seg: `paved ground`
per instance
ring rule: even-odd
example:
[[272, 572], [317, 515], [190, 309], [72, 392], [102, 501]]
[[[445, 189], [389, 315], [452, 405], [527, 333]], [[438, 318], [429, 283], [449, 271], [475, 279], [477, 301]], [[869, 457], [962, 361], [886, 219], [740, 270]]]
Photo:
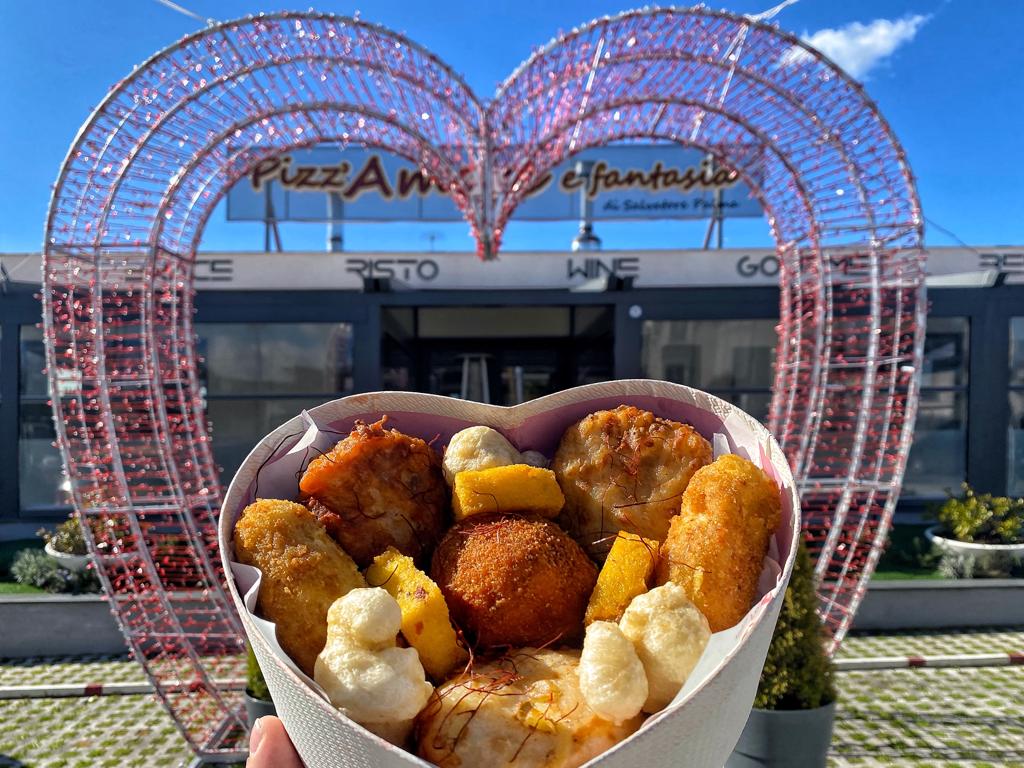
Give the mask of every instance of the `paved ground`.
[[1024, 766], [1024, 666], [956, 669], [907, 669], [845, 672], [837, 676], [841, 697], [833, 741], [830, 764], [837, 767], [895, 765], [934, 766]]
[[844, 659], [914, 655], [925, 656], [1024, 652], [1024, 627], [1013, 627], [1004, 629], [978, 629], [904, 632], [897, 634], [851, 634], [844, 641], [838, 657]]
[[[891, 669], [842, 672], [837, 678], [841, 697], [830, 763], [835, 768], [851, 766], [997, 766], [1003, 768], [1024, 766], [1024, 666], [954, 669]], [[147, 695], [111, 695], [86, 697], [0, 700], [0, 766], [91, 768], [162, 768], [187, 764], [192, 758], [184, 741], [158, 703]], [[932, 633], [926, 632], [850, 637], [843, 646], [842, 658], [863, 658], [909, 654], [942, 655], [1024, 651], [1024, 626], [1006, 630]], [[139, 667], [125, 657], [85, 657], [0, 662], [0, 688], [18, 685], [61, 685], [144, 681]]]

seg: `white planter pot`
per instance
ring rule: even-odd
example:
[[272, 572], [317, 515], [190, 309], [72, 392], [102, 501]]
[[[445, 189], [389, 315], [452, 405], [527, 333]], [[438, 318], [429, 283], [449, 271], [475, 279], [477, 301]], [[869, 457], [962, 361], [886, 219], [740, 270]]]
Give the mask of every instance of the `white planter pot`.
[[972, 542], [964, 542], [938, 535], [938, 526], [932, 526], [925, 531], [925, 536], [935, 549], [952, 554], [974, 557], [979, 565], [986, 567], [995, 556], [1007, 556], [1018, 561], [1024, 560], [1024, 542], [1009, 544], [991, 544]]
[[61, 552], [54, 549], [51, 543], [47, 542], [44, 548], [46, 553], [60, 564], [60, 566], [71, 572], [78, 573], [84, 571], [89, 563], [90, 555], [77, 555]]

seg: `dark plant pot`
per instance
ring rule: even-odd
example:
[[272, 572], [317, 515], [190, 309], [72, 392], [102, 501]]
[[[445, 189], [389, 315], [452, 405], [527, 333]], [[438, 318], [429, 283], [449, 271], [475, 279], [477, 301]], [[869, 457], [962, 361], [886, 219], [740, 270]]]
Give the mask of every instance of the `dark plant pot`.
[[832, 735], [835, 706], [834, 702], [825, 706], [809, 710], [770, 710], [752, 709], [746, 725], [734, 750], [727, 762], [727, 768], [751, 768], [760, 767], [783, 768], [824, 768]]
[[273, 701], [269, 701], [253, 698], [247, 690], [244, 695], [248, 724], [251, 729], [255, 720], [261, 717], [271, 715], [276, 715], [276, 709]]

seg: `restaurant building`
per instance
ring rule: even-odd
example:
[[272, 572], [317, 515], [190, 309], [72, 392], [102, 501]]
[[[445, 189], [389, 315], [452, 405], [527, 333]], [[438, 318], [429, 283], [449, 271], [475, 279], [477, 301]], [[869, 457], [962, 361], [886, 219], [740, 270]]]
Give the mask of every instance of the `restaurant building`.
[[[510, 405], [568, 387], [616, 378], [648, 377], [674, 381], [710, 391], [764, 419], [770, 398], [779, 299], [777, 258], [771, 248], [679, 251], [508, 252], [495, 262], [481, 262], [472, 253], [201, 253], [197, 261], [196, 330], [215, 456], [227, 481], [258, 438], [305, 407], [361, 390], [412, 390]], [[1024, 494], [1024, 247], [930, 248], [929, 311], [918, 420], [897, 519], [913, 519], [931, 502], [963, 482], [997, 493]], [[40, 523], [56, 520], [69, 511], [48, 399], [40, 318], [38, 254], [3, 254], [4, 289], [0, 296], [0, 517], [0, 540], [29, 536]], [[846, 269], [841, 252], [829, 256], [833, 269]]]

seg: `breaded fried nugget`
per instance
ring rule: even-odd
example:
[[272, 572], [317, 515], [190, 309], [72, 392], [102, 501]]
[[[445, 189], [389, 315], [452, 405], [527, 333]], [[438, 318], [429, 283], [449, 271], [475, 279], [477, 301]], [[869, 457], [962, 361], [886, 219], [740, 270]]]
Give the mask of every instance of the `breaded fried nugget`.
[[262, 499], [246, 507], [235, 527], [234, 536], [235, 554], [238, 562], [260, 568], [263, 576], [256, 607], [258, 614], [275, 623], [279, 644], [306, 674], [312, 676], [316, 658], [326, 644], [328, 611], [334, 601], [356, 588], [365, 586], [365, 582], [352, 559], [326, 533], [313, 514], [303, 505], [291, 501]]
[[454, 621], [483, 647], [541, 645], [557, 640], [566, 641], [582, 636], [584, 611], [597, 577], [597, 569], [580, 548], [558, 525], [540, 518], [496, 515], [475, 515], [454, 526], [439, 544], [433, 556], [431, 576], [442, 591]]
[[683, 495], [680, 514], [672, 520], [669, 534], [662, 547], [657, 573], [658, 584], [673, 582], [682, 586], [690, 599], [706, 617], [713, 633], [734, 626], [749, 610], [756, 596], [758, 581], [771, 537], [781, 520], [781, 501], [779, 488], [771, 478], [751, 462], [737, 455], [726, 454], [695, 474]]
[[357, 421], [352, 432], [329, 452], [312, 460], [300, 482], [300, 490], [310, 496], [310, 507], [327, 530], [361, 567], [369, 566], [375, 556], [390, 546], [420, 561], [432, 550], [443, 530], [447, 491], [438, 454], [424, 441], [385, 427], [385, 417], [371, 425]]
[[668, 532], [669, 521], [678, 511], [682, 494], [694, 472], [712, 461], [711, 445], [690, 426], [658, 417], [632, 406], [621, 406], [613, 410], [595, 412], [570, 427], [563, 435], [551, 466], [567, 500], [560, 521], [592, 556], [601, 557], [608, 552], [614, 533], [623, 530], [663, 542]]

